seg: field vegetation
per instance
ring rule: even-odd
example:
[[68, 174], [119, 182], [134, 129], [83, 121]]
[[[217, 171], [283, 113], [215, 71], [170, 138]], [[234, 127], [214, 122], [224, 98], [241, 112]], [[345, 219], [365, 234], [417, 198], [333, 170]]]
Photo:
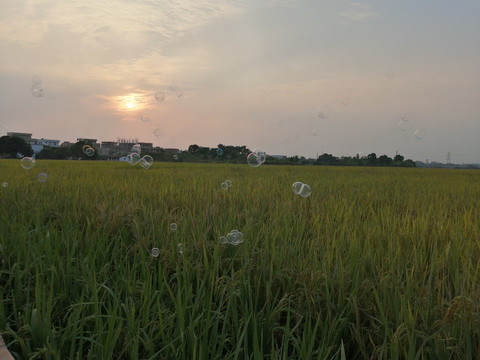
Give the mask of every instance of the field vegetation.
[[[259, 166], [215, 164], [156, 163], [148, 170], [116, 162], [39, 160], [32, 170], [21, 169], [19, 160], [0, 160], [0, 182], [9, 183], [0, 190], [0, 331], [10, 351], [18, 359], [470, 359], [480, 358], [480, 171], [401, 168], [294, 166]], [[235, 247], [218, 241], [234, 228], [244, 233], [244, 242]], [[296, 180], [310, 185], [313, 193], [305, 199], [294, 194], [290, 188]], [[45, 183], [36, 181], [39, 171], [49, 175]], [[231, 187], [223, 191], [219, 185], [227, 179], [233, 182]], [[153, 247], [159, 248], [159, 257], [150, 256]], [[171, 222], [178, 225], [177, 231], [170, 231]], [[183, 251], [176, 250], [181, 242]]]

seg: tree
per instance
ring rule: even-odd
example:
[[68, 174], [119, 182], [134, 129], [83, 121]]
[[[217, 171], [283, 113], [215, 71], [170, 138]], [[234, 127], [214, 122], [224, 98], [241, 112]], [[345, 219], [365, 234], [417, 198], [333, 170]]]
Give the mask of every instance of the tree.
[[367, 157], [369, 164], [374, 166], [376, 164], [377, 158], [377, 157], [375, 153], [370, 153]]
[[24, 156], [33, 156], [34, 152], [30, 144], [29, 144], [23, 139], [19, 137], [13, 136], [4, 136], [0, 138], [0, 157], [5, 157], [16, 158], [18, 153]]
[[381, 155], [378, 159], [378, 164], [381, 166], [391, 166], [393, 162], [393, 160], [389, 157], [386, 155]]
[[397, 163], [404, 161], [404, 157], [402, 155], [398, 154], [394, 157], [393, 161]]

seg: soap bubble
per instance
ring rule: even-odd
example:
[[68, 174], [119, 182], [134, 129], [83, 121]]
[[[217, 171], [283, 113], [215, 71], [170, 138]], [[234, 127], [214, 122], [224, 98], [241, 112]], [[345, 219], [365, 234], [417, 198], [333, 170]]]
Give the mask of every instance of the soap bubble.
[[222, 182], [221, 187], [222, 190], [227, 190], [228, 188], [228, 186], [226, 182]]
[[82, 151], [88, 156], [93, 156], [95, 153], [95, 149], [88, 145], [84, 145], [82, 148]]
[[179, 156], [178, 158], [178, 155], [175, 154], [174, 156], [173, 154], [173, 158], [174, 160], [178, 160]]
[[391, 71], [386, 73], [386, 77], [387, 79], [391, 79], [395, 78], [396, 75], [394, 71]]
[[178, 227], [176, 223], [171, 223], [170, 225], [170, 229], [172, 232], [176, 231]]
[[138, 153], [134, 152], [127, 156], [127, 162], [131, 165], [136, 165], [140, 160], [140, 155]]
[[145, 114], [141, 116], [141, 120], [144, 122], [149, 122], [150, 120], [150, 116], [146, 114]]
[[253, 153], [250, 153], [247, 157], [247, 162], [249, 166], [253, 167], [257, 167], [261, 165], [261, 163], [257, 156]]
[[407, 119], [401, 118], [398, 123], [398, 126], [401, 131], [405, 132], [409, 130], [411, 126], [409, 121]]
[[3, 188], [7, 188], [8, 187], [8, 183], [6, 182], [2, 182], [2, 186]]
[[228, 187], [231, 187], [232, 183], [231, 180], [226, 180], [225, 183]]
[[183, 91], [181, 90], [177, 90], [176, 92], [176, 96], [179, 98], [183, 97]]
[[183, 252], [183, 247], [181, 243], [177, 244], [177, 250], [179, 254], [182, 254]]
[[155, 98], [157, 102], [163, 102], [165, 98], [165, 92], [161, 91], [157, 91], [159, 92], [155, 93]]
[[217, 148], [216, 151], [217, 155], [223, 155], [223, 149], [219, 148]]
[[45, 94], [45, 92], [42, 85], [40, 84], [32, 84], [31, 89], [32, 95], [35, 97], [43, 97]]
[[247, 163], [252, 167], [257, 167], [264, 163], [266, 159], [266, 153], [258, 149], [254, 149], [247, 157]]
[[134, 145], [133, 145], [131, 149], [131, 153], [135, 153], [140, 154], [141, 152], [141, 146], [140, 144], [136, 144]]
[[316, 112], [317, 116], [322, 119], [326, 119], [330, 117], [331, 111], [330, 107], [326, 105], [319, 107]]
[[150, 155], [146, 155], [140, 159], [140, 163], [141, 167], [145, 169], [149, 169], [152, 165], [153, 163], [153, 159]]
[[159, 128], [155, 128], [153, 131], [154, 136], [158, 138], [159, 139], [163, 138], [164, 136], [164, 132]]
[[32, 169], [35, 165], [35, 159], [30, 157], [25, 157], [21, 159], [21, 164], [22, 168], [27, 169]]
[[237, 230], [233, 230], [227, 234], [226, 238], [228, 243], [235, 246], [243, 242], [244, 240], [244, 234]]
[[38, 182], [43, 183], [47, 181], [47, 174], [43, 173], [39, 173], [37, 176], [37, 178]]
[[416, 129], [414, 133], [414, 137], [418, 140], [422, 140], [425, 136], [426, 134], [424, 129]]
[[303, 184], [302, 182], [294, 182], [292, 186], [292, 189], [294, 193], [298, 195]]
[[302, 197], [306, 197], [310, 196], [311, 192], [311, 187], [308, 185], [301, 182], [296, 182], [292, 185], [292, 189], [295, 194], [300, 196]]
[[158, 257], [160, 253], [160, 250], [157, 248], [152, 248], [151, 251], [151, 256], [154, 257]]

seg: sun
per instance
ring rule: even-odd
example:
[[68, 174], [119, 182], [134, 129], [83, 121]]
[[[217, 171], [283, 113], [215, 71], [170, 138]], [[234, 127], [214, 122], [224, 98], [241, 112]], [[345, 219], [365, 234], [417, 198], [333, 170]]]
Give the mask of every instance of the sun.
[[129, 109], [133, 109], [134, 105], [132, 102], [128, 102], [126, 105], [127, 108]]

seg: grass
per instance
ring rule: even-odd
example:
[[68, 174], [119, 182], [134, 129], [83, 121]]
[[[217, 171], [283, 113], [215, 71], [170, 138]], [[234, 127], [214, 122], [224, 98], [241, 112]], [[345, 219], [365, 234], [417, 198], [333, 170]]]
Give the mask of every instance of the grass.
[[[23, 170], [18, 161], [1, 160], [0, 181], [8, 181], [8, 187], [0, 189], [0, 330], [10, 350], [19, 359], [442, 359], [470, 359], [480, 357], [480, 172], [457, 170], [259, 166], [207, 164], [155, 164], [149, 171], [114, 162], [39, 161], [33, 170]], [[237, 246], [220, 244], [218, 238], [236, 228], [244, 233], [245, 241]], [[312, 195], [304, 199], [292, 193], [290, 185], [299, 180], [312, 186]], [[36, 181], [38, 171], [48, 173], [47, 183]], [[233, 186], [224, 192], [219, 185], [228, 178]], [[153, 246], [161, 249], [158, 257], [149, 256]], [[169, 225], [177, 222], [178, 230], [171, 232]], [[183, 254], [177, 252], [178, 242], [183, 245]]]

